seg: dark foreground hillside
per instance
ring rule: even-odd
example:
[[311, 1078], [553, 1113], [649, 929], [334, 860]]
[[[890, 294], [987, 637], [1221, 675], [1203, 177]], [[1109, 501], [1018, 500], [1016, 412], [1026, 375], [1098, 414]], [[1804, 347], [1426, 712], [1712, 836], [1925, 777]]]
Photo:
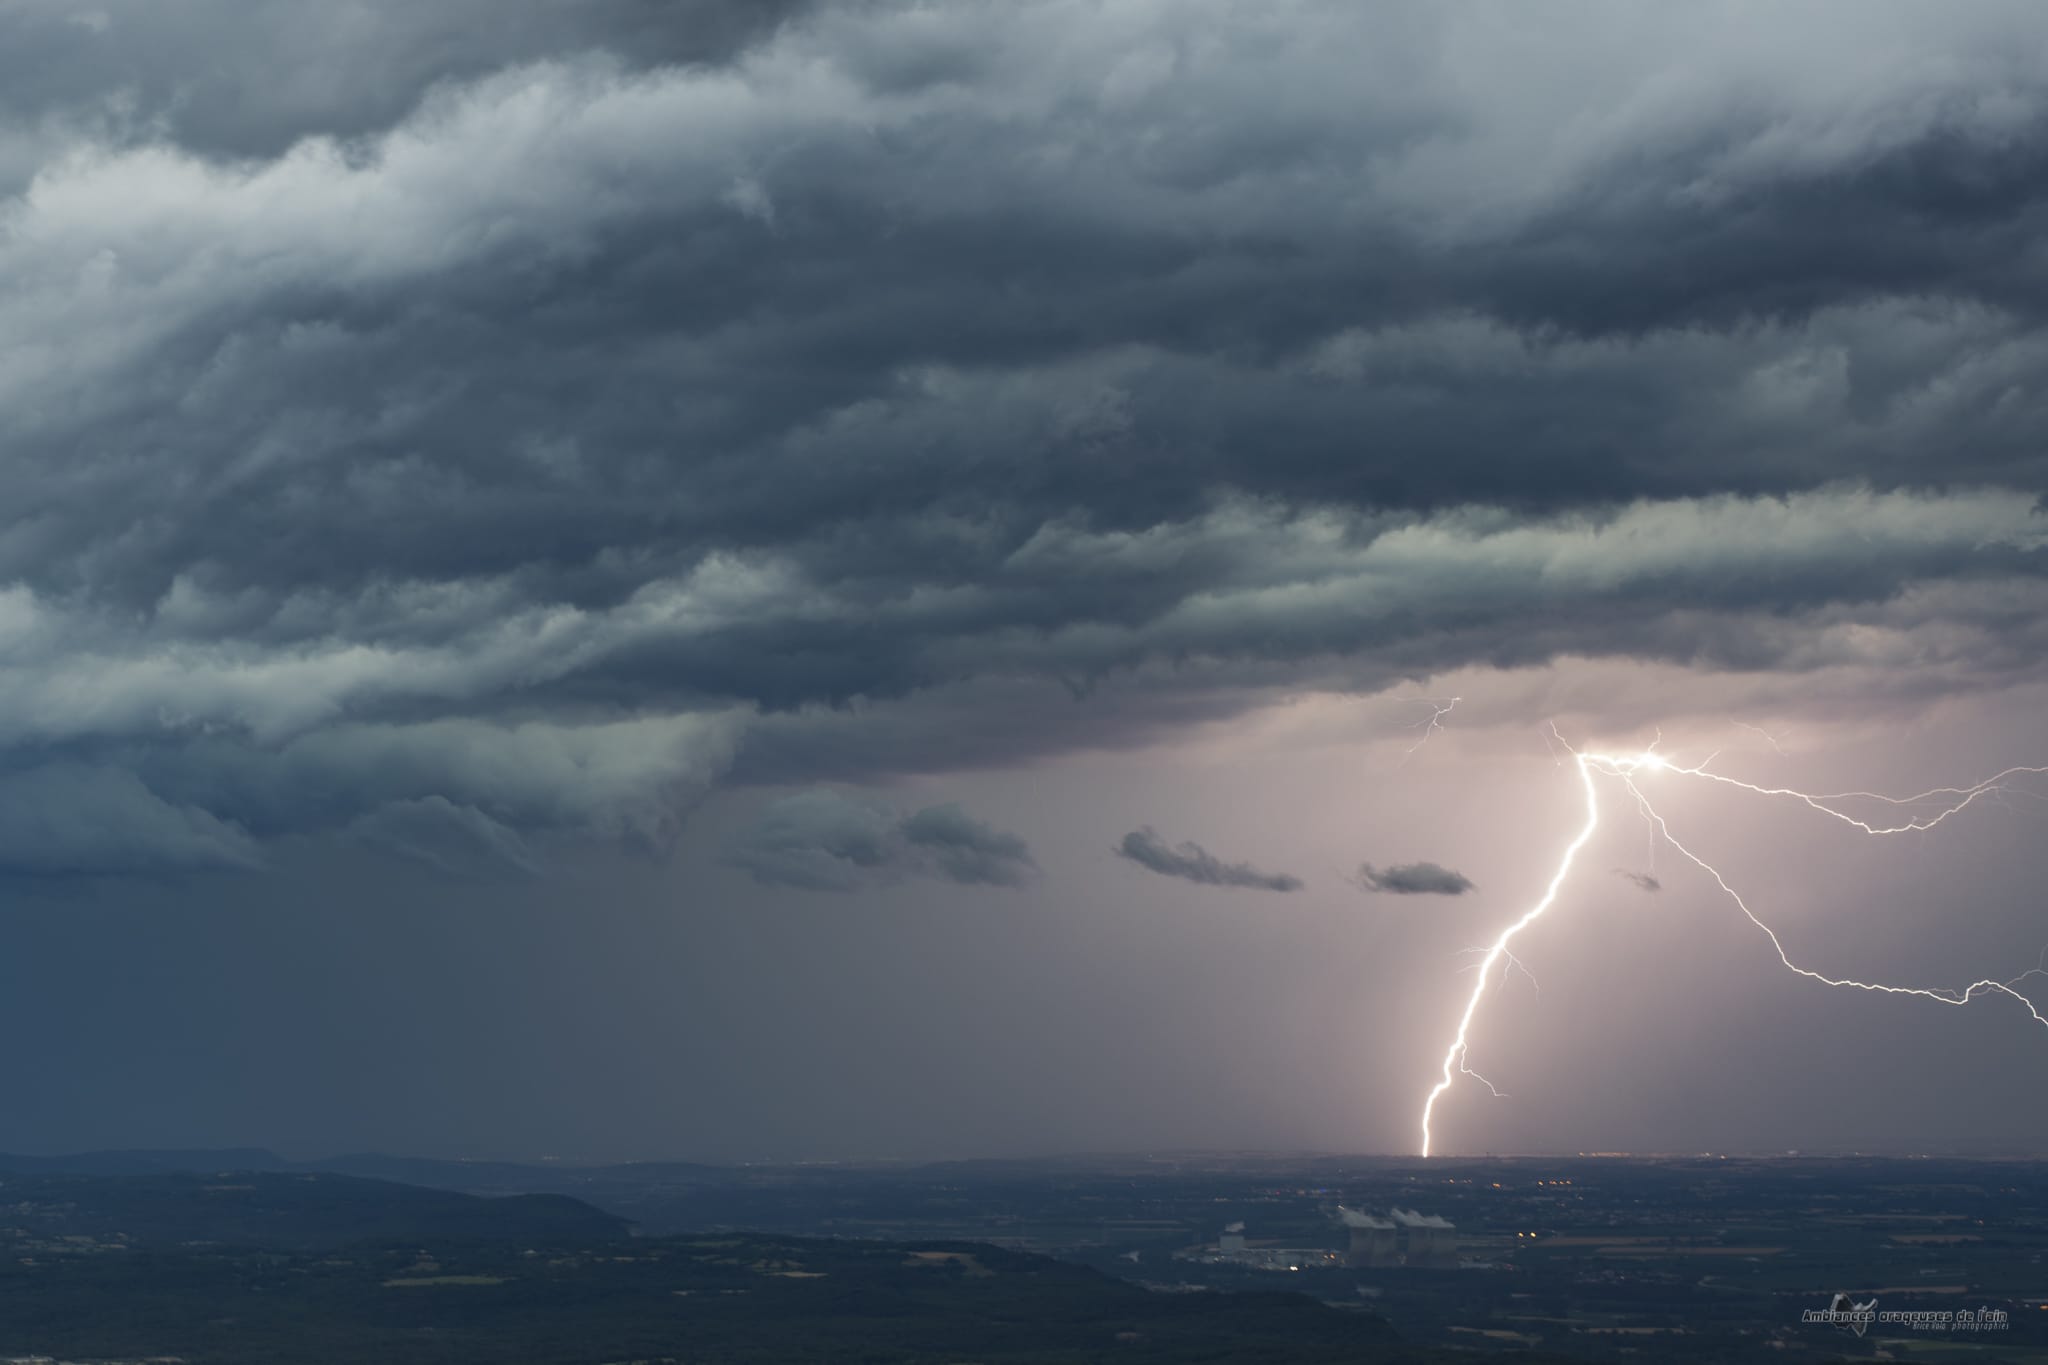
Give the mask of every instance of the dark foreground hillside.
[[625, 1238], [631, 1223], [562, 1194], [530, 1194], [493, 1198], [324, 1173], [230, 1172], [210, 1175], [165, 1172], [123, 1177], [52, 1175], [0, 1177], [0, 1229], [29, 1248], [61, 1250], [177, 1247], [205, 1243], [231, 1247], [305, 1251], [354, 1243], [418, 1238], [424, 1230], [448, 1239], [578, 1242]]
[[636, 1240], [615, 1219], [562, 1197], [486, 1199], [341, 1177], [264, 1175], [9, 1178], [0, 1184], [0, 1357], [39, 1354], [75, 1360], [175, 1356], [195, 1365], [452, 1365], [456, 1362], [816, 1362], [883, 1361], [1386, 1362], [1444, 1359], [1402, 1346], [1381, 1319], [1293, 1294], [1157, 1293], [1084, 1267], [973, 1243], [895, 1243], [742, 1235]]

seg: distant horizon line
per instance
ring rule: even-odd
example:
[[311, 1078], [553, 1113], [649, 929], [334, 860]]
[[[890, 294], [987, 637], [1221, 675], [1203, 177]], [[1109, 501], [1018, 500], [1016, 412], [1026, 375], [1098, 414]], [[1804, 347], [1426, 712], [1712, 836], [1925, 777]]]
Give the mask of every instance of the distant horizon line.
[[2048, 1162], [2048, 1151], [1983, 1148], [1915, 1149], [1799, 1148], [1704, 1150], [1528, 1150], [1422, 1156], [1413, 1152], [1368, 1152], [1313, 1148], [1196, 1148], [1082, 1149], [1033, 1154], [997, 1153], [908, 1156], [766, 1156], [754, 1158], [663, 1156], [606, 1159], [562, 1157], [550, 1154], [527, 1156], [439, 1155], [371, 1149], [344, 1150], [317, 1157], [290, 1157], [267, 1145], [143, 1146], [0, 1151], [0, 1161], [58, 1162], [120, 1157], [183, 1160], [212, 1157], [257, 1156], [290, 1168], [373, 1160], [458, 1165], [598, 1170], [642, 1166], [682, 1165], [731, 1170], [843, 1167], [921, 1167], [970, 1164], [1159, 1163], [1197, 1161], [1288, 1162], [1368, 1162], [1376, 1164], [1444, 1167], [1475, 1162], [1576, 1161], [1686, 1162], [1724, 1160], [1754, 1161], [1937, 1160], [1988, 1162]]

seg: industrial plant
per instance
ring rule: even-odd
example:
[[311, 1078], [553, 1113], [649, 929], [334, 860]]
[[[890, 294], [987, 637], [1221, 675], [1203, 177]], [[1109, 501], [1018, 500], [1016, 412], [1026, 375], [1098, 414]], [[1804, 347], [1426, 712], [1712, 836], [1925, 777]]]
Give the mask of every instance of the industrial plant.
[[1455, 1225], [1438, 1215], [1391, 1207], [1385, 1219], [1339, 1205], [1334, 1215], [1349, 1232], [1348, 1246], [1343, 1249], [1291, 1247], [1247, 1239], [1244, 1223], [1236, 1221], [1224, 1227], [1216, 1244], [1180, 1252], [1178, 1258], [1208, 1264], [1225, 1264], [1272, 1271], [1296, 1271], [1306, 1268], [1392, 1268], [1457, 1269], [1459, 1263]]
[[1356, 1267], [1408, 1266], [1426, 1268], [1455, 1268], [1459, 1265], [1455, 1226], [1439, 1215], [1425, 1215], [1417, 1211], [1391, 1208], [1385, 1220], [1360, 1211], [1338, 1206], [1337, 1215], [1350, 1232], [1346, 1264]]

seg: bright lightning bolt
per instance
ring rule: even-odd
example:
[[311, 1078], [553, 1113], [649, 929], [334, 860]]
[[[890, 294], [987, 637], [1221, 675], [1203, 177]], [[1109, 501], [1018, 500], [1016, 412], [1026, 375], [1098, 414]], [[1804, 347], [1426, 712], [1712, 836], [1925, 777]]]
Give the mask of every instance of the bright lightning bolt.
[[[1469, 1034], [1497, 962], [1522, 965], [1509, 948], [1515, 937], [1552, 907], [1579, 854], [1600, 825], [1600, 808], [1595, 773], [1620, 779], [1657, 836], [1706, 873], [1768, 939], [1783, 966], [1797, 974], [1826, 985], [1886, 994], [1914, 996], [1949, 1005], [1963, 1005], [1983, 995], [2002, 994], [2017, 1000], [2036, 1022], [2048, 1027], [2048, 1018], [2017, 986], [2034, 975], [2048, 976], [2048, 949], [2035, 967], [2008, 980], [1982, 979], [1959, 991], [1890, 985], [1831, 976], [1793, 962], [1776, 933], [1713, 867], [1678, 839], [1635, 782], [1640, 773], [1669, 773], [1697, 777], [1757, 795], [1793, 799], [1871, 835], [1896, 835], [1933, 828], [1985, 796], [2002, 791], [2008, 777], [2048, 773], [2048, 767], [2014, 766], [1969, 787], [1941, 787], [1904, 798], [1869, 792], [1811, 794], [1785, 788], [1768, 788], [1707, 771], [1706, 762], [1688, 766], [1673, 762], [1651, 750], [1621, 755], [1578, 752], [1552, 729], [1552, 736], [1571, 754], [1585, 795], [1585, 821], [1566, 848], [1542, 896], [1498, 935], [1479, 964], [1475, 982], [1442, 1063], [1440, 1077], [1426, 1097], [1421, 1114], [1421, 1154], [1428, 1158], [1433, 1147], [1432, 1118], [1436, 1102], [1462, 1074], [1478, 1080], [1497, 1097], [1502, 1092], [1469, 1067]], [[1903, 814], [1898, 824], [1866, 820], [1837, 807], [1853, 801], [1875, 801], [1905, 812], [1940, 801], [1934, 813]]]
[[1567, 848], [1554, 875], [1541, 898], [1520, 917], [1501, 932], [1481, 962], [1475, 984], [1459, 1022], [1455, 1036], [1444, 1057], [1441, 1077], [1426, 1099], [1422, 1114], [1422, 1156], [1429, 1157], [1432, 1148], [1431, 1119], [1437, 1099], [1453, 1085], [1456, 1073], [1472, 1074], [1467, 1066], [1469, 1031], [1486, 989], [1493, 966], [1505, 956], [1514, 937], [1536, 920], [1553, 904], [1581, 849], [1588, 843], [1600, 823], [1597, 792], [1586, 756], [1575, 754], [1575, 762], [1585, 792], [1587, 816], [1583, 827]]

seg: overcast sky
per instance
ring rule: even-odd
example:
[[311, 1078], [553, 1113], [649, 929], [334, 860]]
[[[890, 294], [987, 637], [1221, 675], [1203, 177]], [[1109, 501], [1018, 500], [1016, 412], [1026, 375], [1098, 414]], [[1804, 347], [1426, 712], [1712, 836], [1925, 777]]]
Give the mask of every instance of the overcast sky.
[[[1910, 793], [2048, 759], [2048, 15], [2033, 3], [1504, 7], [1138, 0], [1028, 2], [0, 0], [0, 1023], [10, 1036], [0, 1148], [212, 1144], [601, 1159], [927, 1156], [1217, 1146], [1406, 1152], [1485, 943], [1540, 895], [1585, 813], [1565, 742], [1665, 751], [1768, 786]], [[2005, 997], [1958, 1007], [1823, 987], [1785, 972], [1764, 936], [1606, 782], [1603, 826], [1476, 1016], [1467, 1081], [1438, 1108], [1439, 1151], [2034, 1149], [2048, 1126], [2048, 1030]], [[1950, 990], [2039, 962], [2048, 780], [2025, 778], [1930, 833], [1872, 840], [1803, 806], [1653, 776], [1658, 807], [1816, 970]]]

